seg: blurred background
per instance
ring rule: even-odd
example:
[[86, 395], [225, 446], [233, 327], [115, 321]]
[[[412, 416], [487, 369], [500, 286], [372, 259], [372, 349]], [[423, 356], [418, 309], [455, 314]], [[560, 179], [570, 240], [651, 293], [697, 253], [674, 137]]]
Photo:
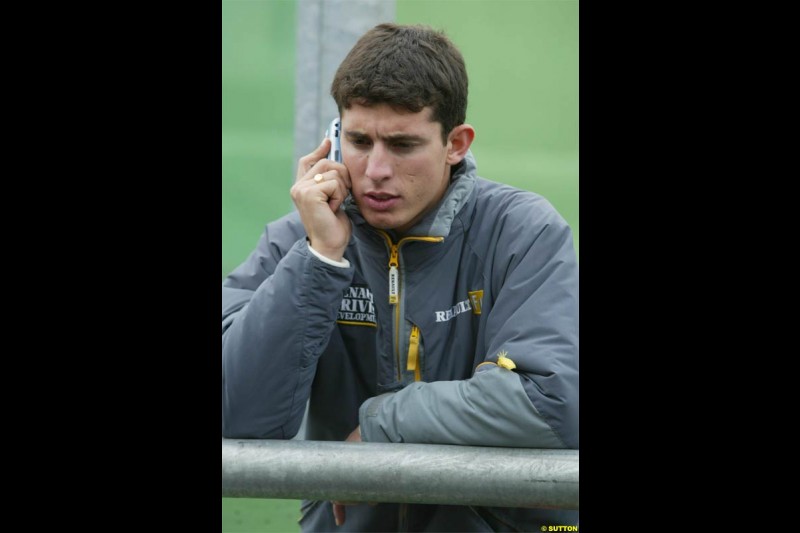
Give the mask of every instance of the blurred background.
[[[578, 185], [578, 0], [396, 0], [396, 23], [423, 23], [445, 31], [463, 53], [470, 81], [467, 121], [477, 129], [472, 149], [481, 177], [539, 193], [551, 202], [573, 228], [576, 251], [579, 247]], [[294, 178], [294, 105], [296, 0], [222, 0], [222, 278], [233, 269], [253, 250], [266, 223], [294, 209], [288, 192]], [[223, 532], [257, 532], [298, 531], [299, 501], [223, 498]]]

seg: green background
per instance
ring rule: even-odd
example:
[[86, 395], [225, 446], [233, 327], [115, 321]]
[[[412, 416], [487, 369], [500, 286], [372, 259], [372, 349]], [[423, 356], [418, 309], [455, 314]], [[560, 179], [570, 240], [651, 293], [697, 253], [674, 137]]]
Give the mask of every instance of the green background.
[[[424, 23], [445, 31], [464, 54], [470, 81], [467, 121], [477, 129], [472, 149], [480, 176], [536, 192], [549, 199], [574, 230], [576, 251], [579, 243], [578, 192], [578, 2], [574, 0], [396, 0], [396, 21], [400, 23]], [[245, 259], [255, 245], [266, 223], [293, 209], [288, 191], [293, 179], [293, 131], [296, 0], [223, 0], [222, 5], [222, 273], [223, 277]], [[298, 531], [299, 503], [293, 500], [223, 499], [223, 532]]]

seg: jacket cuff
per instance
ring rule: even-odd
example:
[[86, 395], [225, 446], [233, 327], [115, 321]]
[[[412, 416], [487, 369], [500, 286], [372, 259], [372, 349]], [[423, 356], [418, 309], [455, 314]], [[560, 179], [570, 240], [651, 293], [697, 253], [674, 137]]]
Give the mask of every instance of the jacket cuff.
[[382, 405], [390, 396], [395, 394], [394, 391], [367, 399], [361, 406], [359, 410], [359, 422], [361, 430], [361, 438], [363, 442], [392, 442], [386, 434], [380, 427], [378, 416]]
[[315, 250], [311, 246], [309, 242], [307, 246], [310, 252], [316, 257], [320, 260], [330, 265], [342, 268], [347, 268], [350, 266], [350, 262], [344, 257], [341, 262], [333, 260], [324, 256]]

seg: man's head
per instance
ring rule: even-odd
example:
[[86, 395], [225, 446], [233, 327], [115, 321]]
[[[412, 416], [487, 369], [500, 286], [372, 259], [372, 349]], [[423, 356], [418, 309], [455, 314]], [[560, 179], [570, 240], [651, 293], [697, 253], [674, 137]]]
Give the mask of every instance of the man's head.
[[339, 107], [342, 123], [342, 157], [351, 179], [353, 197], [366, 221], [378, 229], [392, 229], [403, 235], [412, 228], [445, 196], [450, 180], [450, 169], [464, 158], [474, 138], [474, 130], [465, 120], [467, 93], [467, 78], [462, 55], [444, 35], [425, 27], [381, 24], [368, 32], [358, 41], [338, 69], [331, 91]]
[[350, 51], [338, 68], [331, 87], [331, 94], [337, 104], [340, 114], [354, 104], [369, 106], [376, 104], [386, 104], [398, 110], [417, 112], [428, 106], [432, 109], [432, 120], [442, 125], [442, 140], [446, 144], [448, 133], [456, 126], [465, 122], [468, 90], [468, 79], [463, 58], [460, 52], [444, 34], [425, 26], [406, 26], [386, 23], [376, 26], [363, 35]]

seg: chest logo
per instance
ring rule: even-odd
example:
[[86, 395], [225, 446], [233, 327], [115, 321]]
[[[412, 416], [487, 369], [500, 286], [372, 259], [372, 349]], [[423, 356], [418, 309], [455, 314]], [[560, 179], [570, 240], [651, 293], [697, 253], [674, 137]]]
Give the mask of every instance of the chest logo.
[[365, 284], [354, 284], [343, 291], [343, 295], [337, 315], [337, 323], [347, 325], [377, 327], [373, 297], [371, 290]]
[[468, 293], [470, 301], [472, 305], [473, 314], [477, 315], [481, 315], [481, 309], [484, 290], [477, 290], [475, 291], [469, 291]]
[[436, 322], [445, 322], [464, 312], [471, 310], [475, 316], [481, 314], [482, 301], [484, 290], [468, 291], [468, 299], [457, 303], [449, 309], [444, 311], [435, 311]]

